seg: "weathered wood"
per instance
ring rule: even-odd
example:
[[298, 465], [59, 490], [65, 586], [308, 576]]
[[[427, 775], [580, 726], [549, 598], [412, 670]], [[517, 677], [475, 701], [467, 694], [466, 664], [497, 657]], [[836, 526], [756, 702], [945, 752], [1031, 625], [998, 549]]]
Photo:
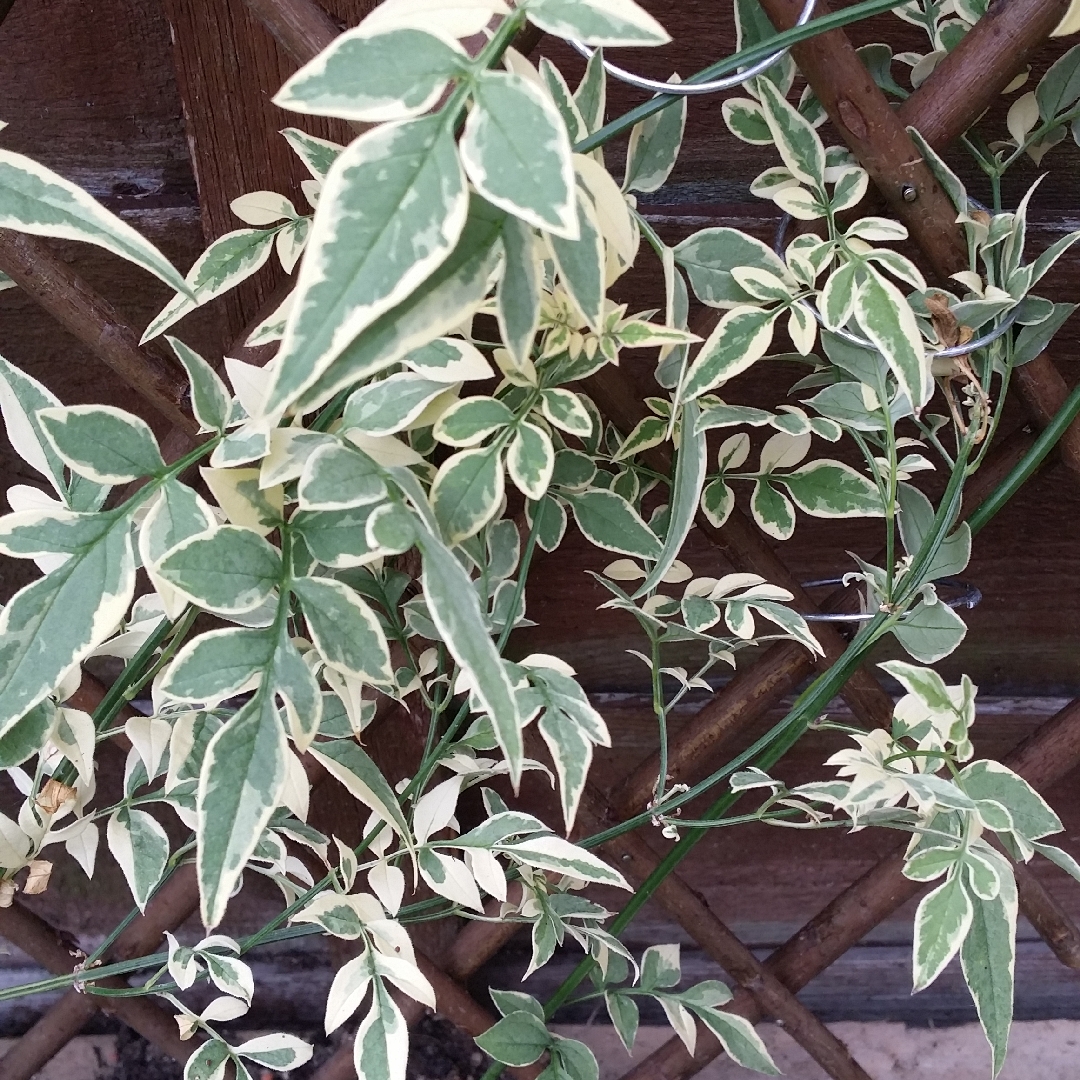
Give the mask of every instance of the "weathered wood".
[[[356, 134], [343, 122], [289, 113], [272, 104], [272, 98], [297, 64], [260, 24], [242, 0], [163, 0], [163, 7], [173, 31], [174, 57], [206, 236], [210, 240], [243, 225], [228, 208], [232, 200], [248, 191], [268, 189], [284, 193], [300, 209], [307, 207], [299, 183], [309, 175], [278, 131], [292, 125], [319, 137], [347, 144]], [[225, 298], [228, 341], [254, 316], [283, 274], [274, 263]], [[374, 5], [368, 0], [343, 0], [333, 8], [344, 24], [353, 24]], [[298, 29], [309, 31], [317, 16]], [[282, 28], [298, 30], [294, 23]]]
[[165, 418], [192, 431], [197, 427], [182, 406], [188, 385], [178, 363], [169, 363], [162, 355], [140, 348], [138, 334], [103, 296], [98, 294], [66, 264], [52, 253], [45, 243], [29, 235], [0, 230], [0, 268], [63, 326], [91, 349], [93, 353]]

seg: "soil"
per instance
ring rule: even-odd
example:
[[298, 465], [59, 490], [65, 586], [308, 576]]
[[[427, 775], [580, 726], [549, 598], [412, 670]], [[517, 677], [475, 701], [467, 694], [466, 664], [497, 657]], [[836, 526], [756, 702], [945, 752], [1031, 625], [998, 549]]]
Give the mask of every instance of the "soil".
[[[434, 1014], [427, 1014], [411, 1033], [408, 1080], [479, 1080], [490, 1061], [470, 1039], [449, 1022]], [[125, 1027], [116, 1038], [116, 1063], [94, 1080], [182, 1080], [183, 1068]], [[287, 1075], [290, 1080], [311, 1080], [318, 1070], [336, 1051], [340, 1044], [336, 1039], [313, 1038], [313, 1033], [299, 1033], [316, 1045], [311, 1062]], [[255, 1080], [283, 1080], [286, 1075], [265, 1070], [253, 1073]]]

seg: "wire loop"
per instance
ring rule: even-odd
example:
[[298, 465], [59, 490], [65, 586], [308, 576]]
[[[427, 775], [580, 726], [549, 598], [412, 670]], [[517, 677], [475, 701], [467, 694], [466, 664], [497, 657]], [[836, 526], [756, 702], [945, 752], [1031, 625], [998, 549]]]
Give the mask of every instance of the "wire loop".
[[[949, 607], [971, 609], [978, 605], [983, 598], [981, 591], [977, 586], [957, 578], [945, 577], [932, 583], [938, 586], [960, 590], [960, 595], [941, 601]], [[802, 615], [807, 622], [840, 622], [849, 623], [869, 621], [876, 617], [876, 612], [848, 613], [834, 613], [823, 612]], [[837, 577], [801, 583], [804, 589], [845, 585], [845, 577]]]
[[[608, 74], [629, 85], [659, 94], [683, 96], [704, 95], [731, 89], [762, 73], [789, 53], [789, 48], [784, 48], [766, 57], [744, 70], [733, 75], [707, 81], [695, 82], [691, 79], [684, 83], [662, 82], [635, 74], [613, 64], [605, 59], [603, 65]], [[801, 27], [810, 20], [816, 0], [807, 0], [794, 26]], [[568, 39], [568, 43], [581, 55], [587, 59], [591, 59], [595, 50], [576, 40]]]

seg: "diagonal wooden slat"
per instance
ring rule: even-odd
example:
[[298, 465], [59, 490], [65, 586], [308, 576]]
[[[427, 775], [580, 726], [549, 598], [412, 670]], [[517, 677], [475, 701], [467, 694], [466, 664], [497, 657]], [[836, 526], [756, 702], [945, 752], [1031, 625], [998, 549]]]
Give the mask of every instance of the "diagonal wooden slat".
[[188, 433], [198, 430], [186, 407], [187, 381], [179, 364], [162, 355], [139, 348], [139, 335], [112, 305], [51, 251], [45, 243], [35, 237], [0, 229], [0, 269], [7, 274], [37, 303], [86, 346], [161, 415]]

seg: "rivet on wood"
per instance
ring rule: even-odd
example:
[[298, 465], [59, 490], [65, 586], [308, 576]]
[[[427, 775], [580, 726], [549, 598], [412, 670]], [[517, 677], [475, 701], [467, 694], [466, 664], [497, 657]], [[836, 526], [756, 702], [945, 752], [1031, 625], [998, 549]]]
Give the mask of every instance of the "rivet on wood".
[[914, 184], [906, 183], [901, 188], [900, 193], [903, 200], [910, 203], [915, 201], [918, 197], [918, 191]]

